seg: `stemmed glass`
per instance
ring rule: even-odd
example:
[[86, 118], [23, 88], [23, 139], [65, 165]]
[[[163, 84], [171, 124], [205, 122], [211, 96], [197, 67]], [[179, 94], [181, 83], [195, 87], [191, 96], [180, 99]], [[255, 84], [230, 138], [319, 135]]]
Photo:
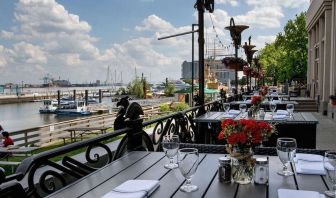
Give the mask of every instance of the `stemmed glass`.
[[286, 106], [287, 112], [288, 112], [291, 119], [293, 118], [294, 106], [294, 104], [287, 104]]
[[336, 151], [326, 151], [325, 154], [323, 162], [325, 171], [326, 171], [326, 175], [329, 180], [333, 185], [333, 189], [328, 191], [325, 191], [325, 194], [331, 197], [336, 197]]
[[177, 153], [179, 146], [179, 136], [177, 135], [165, 135], [167, 136], [163, 136], [162, 143], [162, 147], [165, 154], [169, 159], [170, 163], [163, 166], [168, 169], [173, 169], [178, 167], [178, 164], [176, 163], [174, 163], [174, 157]]
[[230, 104], [228, 103], [224, 103], [224, 109], [226, 113], [228, 113], [230, 109]]
[[293, 175], [293, 172], [289, 170], [287, 170], [287, 164], [292, 161], [295, 155], [297, 146], [296, 140], [294, 138], [290, 138], [284, 137], [286, 138], [278, 138], [277, 140], [277, 144], [276, 149], [277, 147], [277, 153], [281, 162], [282, 162], [283, 166], [283, 170], [278, 171], [277, 173], [280, 175], [286, 176], [290, 176]]
[[272, 110], [272, 114], [273, 116], [276, 109], [277, 106], [276, 103], [272, 102], [271, 101], [269, 105], [270, 107], [271, 112]]
[[195, 173], [198, 166], [198, 159], [199, 157], [198, 150], [194, 148], [184, 148], [178, 150], [178, 163], [179, 169], [181, 173], [185, 178], [186, 180], [185, 184], [180, 187], [180, 190], [184, 192], [192, 192], [198, 190], [198, 186], [191, 184], [191, 179], [192, 177]]
[[247, 108], [247, 105], [245, 104], [241, 104], [240, 103], [239, 108], [241, 112], [241, 113], [245, 113]]

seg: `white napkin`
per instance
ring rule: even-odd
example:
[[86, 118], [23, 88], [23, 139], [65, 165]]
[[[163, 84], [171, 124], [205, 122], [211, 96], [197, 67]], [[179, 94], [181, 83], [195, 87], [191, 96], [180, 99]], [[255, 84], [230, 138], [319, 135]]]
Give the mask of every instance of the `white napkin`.
[[300, 153], [296, 153], [296, 155], [294, 159], [295, 163], [296, 162], [299, 160], [311, 162], [323, 162], [323, 156], [314, 154], [308, 154]]
[[223, 118], [232, 118], [236, 117], [236, 114], [224, 114], [220, 117]]
[[285, 115], [276, 115], [278, 114], [272, 116], [274, 117], [271, 117], [275, 120], [283, 120], [287, 118], [287, 116]]
[[319, 193], [320, 192], [312, 191], [298, 190], [282, 189], [278, 189], [278, 198], [297, 198], [301, 197], [308, 198], [325, 198], [325, 196], [324, 195]]
[[281, 100], [272, 100], [272, 102], [276, 104], [281, 103]]
[[229, 114], [233, 114], [236, 115], [240, 114], [240, 111], [238, 110], [229, 110]]
[[279, 115], [289, 115], [288, 111], [284, 110], [277, 110], [276, 114]]
[[302, 154], [298, 153], [294, 159], [296, 171], [297, 173], [306, 174], [310, 174], [325, 175], [325, 172], [323, 162], [323, 156], [311, 154]]
[[147, 197], [159, 187], [159, 181], [157, 180], [128, 180], [115, 188], [110, 192], [104, 195], [102, 198], [142, 198]]

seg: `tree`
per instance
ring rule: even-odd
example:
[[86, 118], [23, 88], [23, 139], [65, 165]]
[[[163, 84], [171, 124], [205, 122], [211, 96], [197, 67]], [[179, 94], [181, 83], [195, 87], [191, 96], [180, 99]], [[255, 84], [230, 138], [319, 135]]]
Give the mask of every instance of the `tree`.
[[175, 89], [175, 85], [172, 83], [168, 83], [165, 87], [164, 92], [166, 96], [174, 96]]
[[264, 66], [266, 71], [266, 76], [274, 78], [274, 82], [283, 82], [287, 80], [291, 80], [299, 78], [305, 79], [307, 70], [308, 48], [308, 34], [306, 28], [305, 18], [305, 14], [306, 13], [302, 12], [293, 20], [288, 21], [284, 28], [284, 32], [278, 34], [274, 43], [267, 44], [260, 52], [260, 60]]

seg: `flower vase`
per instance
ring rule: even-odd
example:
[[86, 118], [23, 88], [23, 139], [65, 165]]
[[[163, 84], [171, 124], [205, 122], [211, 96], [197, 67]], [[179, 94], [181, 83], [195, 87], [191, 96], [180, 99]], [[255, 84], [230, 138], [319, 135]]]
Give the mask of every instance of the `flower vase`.
[[252, 182], [253, 176], [254, 171], [255, 161], [253, 158], [253, 153], [251, 149], [252, 148], [243, 148], [245, 149], [240, 149], [235, 151], [231, 154], [232, 162], [232, 177], [235, 183], [242, 184], [248, 184]]
[[260, 107], [259, 105], [253, 105], [252, 112], [252, 116], [255, 120], [256, 119], [259, 117], [259, 113]]

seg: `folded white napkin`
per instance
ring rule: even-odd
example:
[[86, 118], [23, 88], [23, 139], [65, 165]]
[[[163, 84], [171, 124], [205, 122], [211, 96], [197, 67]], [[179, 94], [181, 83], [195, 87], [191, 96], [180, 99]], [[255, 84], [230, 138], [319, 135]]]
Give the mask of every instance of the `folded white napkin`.
[[310, 174], [325, 175], [325, 172], [323, 162], [323, 156], [311, 154], [302, 154], [298, 153], [294, 159], [296, 171], [297, 173], [306, 174]]
[[104, 195], [102, 198], [142, 198], [147, 197], [159, 187], [159, 181], [157, 180], [128, 180], [115, 188], [110, 192]]
[[235, 118], [236, 116], [236, 114], [224, 114], [220, 117], [223, 118]]
[[278, 115], [289, 115], [288, 111], [284, 110], [277, 110], [276, 113]]
[[323, 156], [314, 154], [308, 154], [300, 153], [296, 153], [296, 155], [294, 159], [295, 163], [296, 162], [299, 160], [311, 162], [323, 162]]
[[237, 115], [241, 113], [240, 112], [239, 110], [229, 110], [229, 114], [233, 114]]
[[276, 104], [281, 103], [281, 100], [272, 100], [272, 102]]
[[278, 198], [295, 198], [299, 197], [310, 198], [325, 198], [325, 196], [324, 195], [319, 193], [320, 192], [312, 191], [298, 190], [282, 189], [278, 189]]
[[287, 119], [287, 115], [279, 115], [275, 114], [277, 115], [273, 115], [273, 119], [276, 120], [282, 120]]

